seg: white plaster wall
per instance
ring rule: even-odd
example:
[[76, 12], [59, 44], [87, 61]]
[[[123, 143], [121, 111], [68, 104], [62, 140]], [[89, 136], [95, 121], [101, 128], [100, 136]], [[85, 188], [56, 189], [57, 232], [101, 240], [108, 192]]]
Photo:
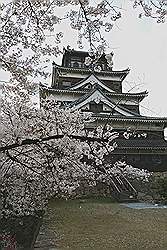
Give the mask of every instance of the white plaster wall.
[[63, 93], [55, 93], [50, 95], [49, 94], [49, 98], [53, 100], [62, 101], [75, 101], [79, 99], [81, 97], [79, 96], [73, 95], [67, 94], [67, 95]]
[[[88, 74], [82, 73], [81, 75], [81, 72], [75, 73], [70, 72], [72, 73], [64, 72], [60, 74], [62, 75], [60, 76], [64, 76], [70, 78], [76, 77], [83, 78], [83, 79], [87, 77], [89, 75], [90, 75], [91, 72], [86, 73]], [[107, 80], [116, 81], [120, 81], [121, 79], [122, 78], [116, 75], [112, 76], [101, 76], [97, 75], [97, 77], [101, 80]]]

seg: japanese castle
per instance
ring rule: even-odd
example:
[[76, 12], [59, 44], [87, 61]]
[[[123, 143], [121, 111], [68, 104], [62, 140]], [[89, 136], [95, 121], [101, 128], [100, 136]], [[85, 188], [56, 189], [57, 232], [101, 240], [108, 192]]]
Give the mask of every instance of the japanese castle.
[[[50, 87], [41, 86], [41, 96], [46, 97], [53, 98], [66, 107], [71, 107], [75, 110], [80, 110], [83, 112], [91, 112], [95, 119], [93, 123], [89, 124], [90, 128], [100, 125], [110, 124], [114, 130], [120, 132], [120, 137], [116, 139], [117, 147], [113, 152], [112, 157], [113, 162], [117, 160], [123, 160], [135, 167], [147, 169], [151, 171], [167, 171], [167, 142], [164, 138], [164, 130], [167, 125], [167, 118], [141, 116], [139, 108], [140, 102], [148, 95], [147, 91], [138, 93], [122, 92], [122, 85], [124, 80], [129, 73], [130, 69], [120, 70], [113, 70], [113, 62], [112, 60], [113, 54], [105, 55], [103, 54], [98, 61], [94, 61], [93, 56], [91, 57], [88, 52], [80, 51], [76, 51], [67, 47], [64, 51], [61, 67], [54, 62], [53, 63], [52, 83]], [[133, 135], [129, 140], [124, 138], [123, 134], [130, 130]], [[87, 65], [86, 61], [90, 61], [89, 65]]]

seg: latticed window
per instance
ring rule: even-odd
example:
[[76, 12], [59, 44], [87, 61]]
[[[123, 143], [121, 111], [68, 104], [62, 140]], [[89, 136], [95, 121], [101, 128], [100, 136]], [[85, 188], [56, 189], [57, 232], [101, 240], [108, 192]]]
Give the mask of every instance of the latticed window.
[[63, 87], [70, 87], [71, 86], [71, 82], [69, 81], [63, 81], [62, 84]]
[[98, 103], [90, 103], [90, 111], [95, 112], [93, 113], [98, 113], [103, 111], [103, 104], [101, 103], [96, 104]]
[[72, 57], [71, 60], [71, 67], [78, 68], [82, 68], [82, 59], [79, 57]]
[[74, 68], [79, 68], [79, 63], [77, 62], [73, 62], [72, 65]]
[[161, 164], [162, 160], [161, 162], [161, 158], [160, 155], [155, 155], [157, 154], [153, 155], [152, 156], [152, 162], [155, 164]]

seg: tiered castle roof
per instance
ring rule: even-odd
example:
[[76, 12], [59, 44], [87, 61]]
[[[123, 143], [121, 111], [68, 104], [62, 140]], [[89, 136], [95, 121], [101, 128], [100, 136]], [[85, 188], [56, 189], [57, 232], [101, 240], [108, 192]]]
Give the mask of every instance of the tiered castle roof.
[[[136, 93], [129, 93], [131, 92], [123, 93], [122, 90], [122, 83], [129, 72], [129, 68], [124, 70], [113, 70], [113, 68], [108, 66], [109, 65], [105, 55], [103, 55], [94, 63], [92, 58], [92, 64], [88, 66], [85, 65], [85, 59], [90, 56], [88, 52], [81, 51], [77, 51], [68, 48], [64, 50], [62, 65], [59, 65], [53, 62], [53, 67], [52, 84], [50, 88], [43, 87], [44, 93], [55, 97], [57, 101], [61, 101], [62, 106], [71, 107], [73, 110], [80, 109], [85, 112], [92, 112], [95, 117], [100, 120], [104, 120], [108, 119], [111, 121], [120, 121], [124, 120], [136, 122], [149, 123], [164, 124], [165, 127], [167, 123], [167, 118], [148, 117], [140, 115], [139, 106], [140, 102], [148, 95], [147, 91]], [[96, 70], [95, 67], [100, 67], [100, 70]]]
[[[62, 107], [72, 108], [74, 110], [80, 110], [83, 112], [91, 112], [92, 116], [95, 118], [93, 123], [86, 125], [91, 128], [100, 125], [105, 125], [108, 123], [112, 125], [114, 129], [120, 132], [124, 131], [129, 128], [133, 131], [139, 131], [139, 133], [147, 134], [147, 138], [143, 139], [138, 137], [128, 140], [119, 137], [116, 141], [118, 146], [114, 153], [119, 155], [118, 160], [121, 154], [127, 161], [130, 160], [130, 164], [146, 168], [151, 170], [160, 169], [166, 169], [167, 151], [167, 141], [164, 140], [164, 129], [167, 125], [167, 118], [151, 117], [144, 116], [140, 114], [139, 106], [141, 101], [148, 96], [148, 92], [144, 91], [138, 93], [122, 92], [122, 84], [129, 72], [129, 68], [124, 70], [113, 70], [112, 54], [108, 56], [103, 55], [97, 60], [87, 52], [73, 50], [68, 48], [64, 50], [62, 65], [53, 64], [52, 82], [51, 87], [42, 86], [41, 96], [55, 99], [60, 103]], [[84, 61], [88, 58], [92, 61], [90, 65], [86, 66]], [[141, 160], [138, 160], [138, 156], [140, 156]]]

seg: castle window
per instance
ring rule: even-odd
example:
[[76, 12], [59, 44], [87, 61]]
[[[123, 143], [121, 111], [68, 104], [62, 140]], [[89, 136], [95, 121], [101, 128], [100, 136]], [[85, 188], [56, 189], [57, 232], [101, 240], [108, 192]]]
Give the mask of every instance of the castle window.
[[61, 104], [65, 105], [63, 106], [68, 106], [71, 102], [72, 101], [62, 101]]
[[66, 88], [71, 86], [71, 82], [67, 81], [63, 81], [62, 84], [63, 87], [67, 87]]
[[79, 68], [79, 63], [77, 62], [73, 62], [73, 67], [75, 68]]
[[85, 85], [85, 89], [91, 89], [92, 87], [91, 83], [90, 85], [89, 83], [86, 87]]
[[155, 155], [152, 156], [152, 161], [153, 163], [159, 165], [157, 164], [161, 164], [162, 160], [161, 162], [161, 157], [160, 156], [155, 154]]
[[71, 66], [75, 68], [82, 68], [82, 61], [80, 57], [72, 57], [71, 60]]
[[93, 103], [88, 104], [90, 105], [89, 108], [90, 106], [90, 111], [95, 112], [93, 113], [98, 113], [103, 111], [103, 104], [99, 103], [100, 104]]

